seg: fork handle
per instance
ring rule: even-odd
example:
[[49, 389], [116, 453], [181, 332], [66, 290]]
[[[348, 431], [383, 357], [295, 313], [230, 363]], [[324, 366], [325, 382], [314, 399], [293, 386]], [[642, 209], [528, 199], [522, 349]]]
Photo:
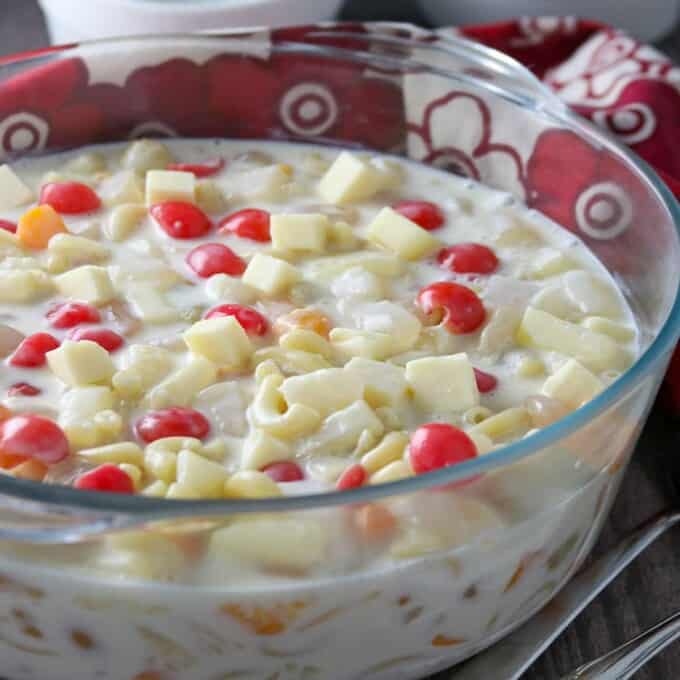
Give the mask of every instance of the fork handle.
[[680, 637], [680, 611], [605, 655], [580, 667], [565, 677], [561, 680], [629, 680], [640, 668], [674, 641]]

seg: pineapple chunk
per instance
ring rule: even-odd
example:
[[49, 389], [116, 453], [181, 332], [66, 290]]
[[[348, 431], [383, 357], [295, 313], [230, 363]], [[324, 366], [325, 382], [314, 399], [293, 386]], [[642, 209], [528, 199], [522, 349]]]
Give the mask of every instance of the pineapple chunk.
[[216, 301], [237, 303], [240, 304], [251, 304], [257, 300], [257, 291], [246, 284], [239, 278], [220, 273], [212, 276], [205, 281], [205, 293], [212, 299]]
[[619, 298], [614, 289], [599, 277], [585, 271], [574, 271], [566, 273], [562, 278], [565, 293], [573, 305], [577, 307], [585, 315], [595, 315], [616, 318], [621, 316], [622, 306]]
[[569, 321], [577, 321], [582, 315], [578, 307], [573, 304], [567, 296], [561, 284], [554, 284], [540, 289], [531, 299], [529, 304], [535, 308], [544, 311], [557, 317]]
[[166, 168], [174, 160], [167, 146], [158, 140], [148, 139], [140, 139], [131, 143], [123, 155], [121, 163], [123, 167], [142, 173], [153, 170]]
[[139, 466], [143, 465], [144, 455], [142, 450], [136, 443], [128, 441], [110, 444], [88, 449], [84, 449], [78, 452], [78, 456], [93, 464], [111, 463], [116, 464], [128, 464]]
[[127, 297], [132, 304], [137, 316], [145, 322], [151, 324], [158, 324], [169, 323], [175, 321], [179, 318], [179, 313], [177, 309], [167, 302], [159, 288], [149, 283], [137, 282], [130, 284], [127, 288]]
[[60, 275], [54, 279], [58, 290], [63, 296], [93, 304], [101, 307], [115, 298], [115, 291], [106, 268], [92, 265], [84, 265]]
[[208, 558], [218, 563], [231, 560], [235, 557], [244, 561], [276, 568], [302, 570], [323, 563], [326, 557], [328, 535], [319, 522], [310, 519], [289, 517], [255, 517], [237, 520], [227, 527], [213, 532], [208, 551]]
[[280, 259], [259, 253], [257, 253], [250, 261], [241, 279], [244, 283], [258, 290], [266, 295], [276, 296], [284, 292], [297, 282], [299, 278], [299, 274], [295, 267]]
[[0, 210], [7, 210], [21, 206], [31, 201], [33, 197], [32, 191], [12, 170], [7, 164], [0, 166]]
[[387, 363], [359, 357], [355, 357], [345, 365], [344, 370], [354, 376], [362, 384], [364, 392], [363, 397], [371, 407], [376, 408], [387, 406], [392, 407], [400, 405], [406, 396], [408, 387], [403, 367]]
[[560, 319], [548, 313], [528, 307], [524, 315], [516, 336], [517, 342], [523, 346], [555, 351], [571, 357], [593, 371], [600, 371], [610, 369], [622, 370], [629, 365], [629, 358], [626, 352], [608, 336]]
[[54, 374], [65, 383], [72, 386], [86, 385], [109, 380], [116, 370], [108, 352], [97, 343], [85, 340], [77, 342], [65, 340], [60, 347], [46, 354], [47, 363]]
[[89, 386], [73, 388], [64, 393], [60, 400], [59, 419], [60, 425], [65, 426], [80, 421], [84, 421], [89, 419], [100, 412], [112, 409], [114, 405], [114, 399], [112, 391], [107, 386]]
[[622, 342], [628, 342], [634, 339], [636, 334], [633, 328], [620, 324], [604, 317], [596, 316], [586, 318], [582, 321], [582, 325], [590, 330], [607, 335], [616, 340]]
[[78, 265], [104, 261], [109, 258], [110, 254], [109, 248], [91, 239], [64, 233], [60, 233], [53, 236], [49, 241], [47, 251], [49, 256], [54, 256], [58, 262], [60, 271], [64, 271]]
[[136, 399], [140, 397], [149, 389], [165, 377], [172, 370], [173, 363], [171, 354], [162, 348], [150, 345], [133, 345], [128, 349], [127, 360], [127, 367], [116, 372], [112, 378], [112, 384], [117, 393], [125, 399]]
[[54, 286], [51, 277], [41, 270], [28, 269], [24, 270], [15, 269], [11, 270], [0, 271], [0, 303], [9, 304], [26, 304], [41, 298], [53, 291]]
[[405, 264], [395, 255], [383, 252], [372, 252], [360, 252], [344, 255], [321, 258], [311, 261], [305, 265], [305, 276], [311, 280], [327, 283], [348, 270], [359, 267], [380, 277], [389, 278], [397, 277], [404, 272]]
[[545, 382], [542, 389], [543, 394], [558, 400], [572, 409], [576, 409], [596, 396], [604, 387], [603, 383], [590, 371], [573, 358], [566, 362], [552, 375]]
[[378, 438], [384, 433], [384, 427], [382, 422], [368, 404], [364, 400], [359, 400], [342, 409], [335, 412], [328, 416], [317, 433], [306, 441], [303, 448], [304, 452], [308, 454], [318, 452], [329, 454], [349, 453], [353, 451], [364, 431], [368, 431]]
[[290, 444], [282, 440], [275, 437], [263, 430], [258, 430], [253, 431], [244, 442], [241, 464], [242, 469], [260, 470], [267, 465], [274, 462], [291, 459], [293, 454]]
[[390, 301], [385, 300], [377, 302], [369, 302], [356, 306], [352, 313], [356, 325], [364, 331], [375, 333], [382, 333], [388, 335], [391, 339], [394, 353], [401, 353], [409, 350], [417, 343], [422, 327], [420, 321], [402, 306]]
[[271, 216], [271, 239], [274, 250], [281, 251], [297, 251], [319, 253], [325, 250], [330, 225], [327, 215], [311, 213], [309, 214], [280, 214]]
[[152, 205], [168, 201], [179, 201], [193, 203], [195, 199], [196, 185], [196, 179], [194, 174], [189, 172], [161, 170], [149, 170], [146, 175], [146, 205]]
[[479, 404], [479, 394], [472, 366], [465, 352], [453, 355], [423, 358], [410, 361], [406, 364], [405, 375], [414, 393], [415, 399], [420, 408], [428, 412], [462, 411]]
[[184, 340], [189, 349], [195, 354], [200, 355], [221, 366], [236, 367], [243, 366], [249, 359], [253, 351], [253, 347], [247, 334], [237, 320], [231, 316], [202, 320], [192, 325], [183, 335]]
[[389, 207], [384, 207], [369, 225], [367, 237], [370, 241], [395, 253], [400, 257], [407, 260], [416, 260], [432, 253], [441, 246], [440, 242], [427, 231]]
[[204, 458], [189, 450], [181, 450], [177, 456], [177, 483], [183, 487], [191, 490], [203, 498], [221, 498], [223, 491], [224, 485], [228, 477], [227, 471], [223, 466]]
[[356, 357], [377, 360], [384, 359], [396, 353], [392, 337], [385, 333], [374, 332], [345, 328], [333, 328], [329, 335], [331, 345], [343, 356]]
[[369, 163], [349, 152], [343, 151], [336, 159], [320, 180], [318, 187], [318, 193], [326, 203], [343, 204], [367, 199], [383, 188], [385, 181], [381, 173]]
[[155, 409], [173, 406], [186, 406], [191, 403], [196, 394], [216, 381], [217, 375], [217, 367], [213, 363], [201, 356], [193, 356], [188, 363], [171, 374], [149, 392], [148, 397], [149, 406]]
[[528, 273], [528, 278], [535, 279], [543, 279], [552, 276], [574, 269], [578, 266], [574, 261], [559, 250], [551, 248], [546, 248], [539, 251], [533, 255], [530, 267]]
[[228, 203], [227, 199], [219, 185], [214, 180], [203, 180], [196, 183], [196, 204], [205, 212], [209, 214], [218, 214], [226, 211]]
[[143, 181], [134, 171], [129, 170], [116, 173], [107, 179], [99, 186], [99, 194], [105, 204], [110, 207], [125, 204], [139, 204], [144, 202]]
[[133, 231], [137, 229], [147, 214], [147, 210], [144, 205], [135, 203], [123, 203], [116, 206], [111, 212], [103, 227], [104, 234], [113, 241], [121, 241], [127, 238]]
[[329, 368], [312, 372], [305, 375], [289, 377], [282, 383], [280, 390], [288, 404], [302, 404], [317, 411], [324, 417], [357, 401], [362, 400], [363, 386], [350, 373], [338, 368]]

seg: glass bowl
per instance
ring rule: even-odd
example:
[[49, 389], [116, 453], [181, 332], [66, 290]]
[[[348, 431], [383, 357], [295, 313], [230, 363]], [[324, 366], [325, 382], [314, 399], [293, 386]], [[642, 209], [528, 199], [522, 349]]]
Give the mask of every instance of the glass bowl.
[[[521, 66], [487, 48], [401, 25], [319, 25], [255, 33], [135, 38], [97, 42], [5, 59], [0, 65], [0, 154], [6, 158], [88, 144], [150, 135], [298, 140], [391, 152], [484, 182], [546, 214], [586, 242], [622, 288], [641, 328], [643, 351], [636, 363], [590, 403], [560, 421], [468, 463], [393, 483], [334, 494], [248, 501], [172, 501], [91, 493], [0, 477], [0, 582], [4, 606], [0, 627], [0, 651], [7, 680], [217, 680], [231, 678], [330, 680], [418, 678], [457, 663], [499, 639], [547, 603], [576, 570], [591, 549], [608, 512], [680, 331], [678, 205], [651, 169], [610, 138], [570, 112]], [[234, 572], [233, 527], [254, 555], [267, 555], [264, 574], [246, 564]], [[365, 520], [383, 504], [405, 519], [397, 528], [371, 527]], [[377, 532], [369, 547], [354, 530], [359, 526]]]

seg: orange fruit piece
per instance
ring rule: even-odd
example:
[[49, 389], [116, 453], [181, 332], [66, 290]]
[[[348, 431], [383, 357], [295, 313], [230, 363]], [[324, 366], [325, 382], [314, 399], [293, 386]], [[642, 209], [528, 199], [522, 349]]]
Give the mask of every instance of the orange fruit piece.
[[18, 239], [23, 246], [34, 249], [45, 249], [50, 239], [55, 235], [59, 233], [68, 233], [62, 218], [50, 205], [41, 205], [27, 211], [19, 220], [16, 234]]

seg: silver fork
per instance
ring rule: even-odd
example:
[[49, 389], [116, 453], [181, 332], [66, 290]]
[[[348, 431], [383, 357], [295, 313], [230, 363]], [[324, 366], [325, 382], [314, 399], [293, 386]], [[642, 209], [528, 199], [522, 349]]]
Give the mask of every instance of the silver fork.
[[629, 680], [640, 668], [674, 641], [680, 638], [680, 611], [673, 615], [624, 644], [605, 655], [580, 667], [564, 677], [560, 680]]

